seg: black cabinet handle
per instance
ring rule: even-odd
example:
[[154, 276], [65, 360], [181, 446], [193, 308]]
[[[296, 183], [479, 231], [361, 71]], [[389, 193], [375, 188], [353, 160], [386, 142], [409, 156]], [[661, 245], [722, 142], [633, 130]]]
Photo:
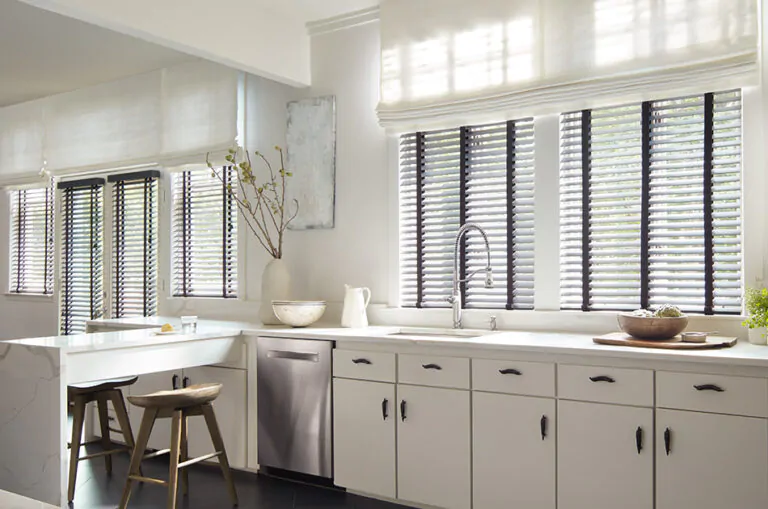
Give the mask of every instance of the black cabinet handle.
[[172, 377], [172, 386], [173, 390], [178, 390], [179, 376], [175, 374]]
[[602, 375], [598, 376], [593, 376], [588, 378], [593, 382], [600, 382], [615, 383], [615, 379], [609, 376]]
[[542, 440], [546, 440], [545, 439], [547, 435], [547, 429], [548, 419], [546, 415], [542, 415], [540, 422], [540, 431]]
[[714, 384], [704, 384], [702, 385], [694, 385], [694, 388], [699, 391], [707, 391], [724, 392], [725, 390], [719, 386]]
[[384, 398], [382, 402], [382, 412], [383, 420], [387, 421], [386, 420], [388, 417], [388, 399]]
[[638, 454], [640, 454], [643, 448], [643, 432], [642, 427], [638, 426], [636, 430], [635, 438], [636, 440], [636, 446]]
[[401, 420], [404, 421], [406, 420], [406, 402], [405, 400], [401, 400], [400, 409], [401, 416]]
[[442, 367], [440, 365], [436, 364], [425, 364], [421, 366], [425, 369], [440, 370], [442, 370]]
[[185, 376], [182, 381], [182, 387], [185, 388], [189, 387], [190, 385], [190, 380], [189, 378]]
[[372, 363], [371, 361], [365, 358], [357, 358], [352, 360], [352, 362], [356, 364], [362, 364], [371, 365]]
[[510, 374], [519, 376], [523, 374], [518, 370], [513, 368], [507, 368], [503, 369], [499, 369], [499, 373], [505, 375]]
[[667, 427], [664, 432], [664, 437], [665, 451], [667, 456], [670, 454], [671, 450], [671, 432], [670, 428]]

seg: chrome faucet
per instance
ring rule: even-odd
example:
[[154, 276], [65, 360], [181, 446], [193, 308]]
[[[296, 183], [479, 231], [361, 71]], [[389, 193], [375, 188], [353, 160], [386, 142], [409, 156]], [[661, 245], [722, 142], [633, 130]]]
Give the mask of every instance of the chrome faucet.
[[[483, 270], [485, 271], [485, 288], [493, 288], [493, 276], [492, 272], [490, 246], [486, 232], [480, 227], [473, 223], [466, 223], [457, 232], [454, 242], [454, 261], [452, 285], [452, 295], [446, 299], [452, 304], [453, 316], [453, 329], [459, 329], [462, 325], [462, 308], [461, 283], [467, 282], [473, 278], [477, 273]], [[462, 237], [471, 229], [477, 230], [484, 239], [487, 255], [487, 266], [483, 269], [479, 269], [474, 271], [468, 275], [464, 279], [460, 279], [459, 270], [460, 253], [459, 253]]]

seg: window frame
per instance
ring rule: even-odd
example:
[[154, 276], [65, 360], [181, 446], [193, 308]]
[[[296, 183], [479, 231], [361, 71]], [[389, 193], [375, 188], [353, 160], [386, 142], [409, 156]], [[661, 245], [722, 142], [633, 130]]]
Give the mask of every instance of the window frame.
[[[223, 258], [232, 255], [235, 261], [232, 276], [228, 281], [222, 271], [222, 293], [214, 295], [209, 293], [203, 294], [196, 294], [186, 291], [178, 292], [176, 256], [177, 226], [176, 216], [177, 212], [177, 200], [180, 195], [177, 192], [177, 176], [194, 172], [206, 175], [211, 179], [217, 179], [211, 173], [211, 168], [199, 165], [187, 165], [169, 170], [169, 187], [171, 196], [165, 208], [169, 233], [161, 245], [168, 249], [164, 256], [167, 261], [168, 287], [166, 298], [173, 300], [179, 300], [190, 299], [198, 302], [208, 300], [213, 303], [242, 300], [246, 290], [245, 272], [241, 267], [242, 260], [246, 259], [246, 246], [247, 242], [240, 224], [240, 214], [236, 201], [224, 192], [226, 184], [222, 184], [222, 204], [229, 204], [231, 211], [225, 213], [223, 219], [230, 221], [232, 232], [228, 241], [231, 246], [229, 254], [224, 254]], [[224, 173], [230, 178], [237, 178], [237, 169], [228, 165], [221, 165], [220, 172], [222, 168], [228, 169]], [[234, 292], [228, 293], [224, 290], [228, 284], [235, 287]]]
[[[744, 108], [743, 93], [740, 88], [721, 91], [652, 100], [598, 109], [600, 113], [625, 108], [636, 108], [640, 114], [640, 120], [637, 126], [637, 136], [640, 140], [640, 196], [639, 251], [639, 301], [636, 308], [650, 309], [655, 306], [651, 301], [651, 288], [655, 279], [652, 264], [652, 239], [656, 230], [652, 221], [653, 209], [651, 201], [654, 178], [654, 160], [652, 153], [656, 145], [655, 137], [670, 134], [664, 131], [664, 123], [657, 124], [663, 129], [659, 134], [655, 134], [654, 125], [657, 118], [662, 122], [669, 121], [672, 117], [655, 117], [654, 112], [670, 108], [684, 108], [684, 103], [670, 106], [675, 101], [701, 100], [701, 115], [702, 145], [701, 152], [702, 214], [703, 226], [701, 233], [703, 240], [703, 305], [699, 308], [690, 309], [680, 305], [687, 314], [720, 315], [739, 315], [738, 311], [716, 308], [716, 285], [729, 281], [718, 279], [715, 271], [716, 251], [716, 220], [713, 213], [716, 204], [714, 179], [716, 175], [714, 169], [718, 155], [715, 151], [716, 139], [719, 128], [716, 124], [718, 98], [737, 93], [741, 109], [739, 120], [740, 127], [739, 184], [744, 185]], [[592, 166], [592, 108], [561, 113], [562, 126], [570, 119], [577, 119], [581, 136], [581, 144], [575, 145], [570, 141], [567, 147], [581, 150], [581, 303], [580, 308], [581, 312], [608, 311], [628, 311], [622, 307], [612, 308], [607, 303], [597, 304], [592, 302], [593, 279], [590, 268], [592, 264], [591, 170]], [[744, 222], [745, 214], [743, 191], [739, 200], [739, 243], [741, 294], [740, 306], [743, 310], [745, 262]], [[560, 310], [572, 310], [576, 308], [566, 306], [561, 295]], [[666, 227], [683, 228], [686, 224], [680, 223]], [[671, 280], [670, 284], [685, 281], [685, 278]], [[691, 160], [699, 160], [697, 151], [691, 156]], [[565, 267], [562, 259], [559, 268], [561, 275]], [[565, 146], [561, 137], [559, 145], [561, 152]], [[674, 301], [675, 294], [663, 298]], [[564, 233], [560, 224], [561, 239]]]
[[[56, 191], [53, 179], [46, 187], [27, 187], [7, 189], [9, 226], [8, 238], [9, 242], [8, 257], [8, 284], [6, 289], [7, 295], [33, 297], [42, 297], [49, 298], [56, 294], [55, 277], [56, 255], [55, 228], [57, 216], [55, 212], [56, 196]], [[20, 203], [22, 193], [42, 190], [46, 192], [45, 205], [45, 222], [43, 234], [45, 238], [43, 268], [43, 291], [35, 291], [21, 290], [22, 280], [20, 267], [21, 261], [20, 251], [22, 242], [21, 237], [17, 237], [21, 229], [22, 217], [20, 213], [14, 226], [14, 207], [21, 207]], [[14, 257], [18, 260], [14, 268]]]

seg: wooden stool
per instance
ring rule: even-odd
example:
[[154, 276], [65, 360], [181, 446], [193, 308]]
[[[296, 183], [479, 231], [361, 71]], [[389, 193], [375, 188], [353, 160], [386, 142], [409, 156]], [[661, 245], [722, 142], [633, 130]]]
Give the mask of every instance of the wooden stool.
[[[168, 487], [167, 509], [175, 509], [176, 505], [179, 470], [217, 456], [233, 506], [239, 504], [224, 445], [211, 403], [219, 396], [222, 384], [199, 384], [176, 390], [162, 391], [142, 396], [129, 396], [128, 400], [134, 405], [145, 409], [129, 469], [128, 476], [119, 508], [126, 509], [130, 497], [133, 481], [148, 482]], [[188, 459], [187, 433], [187, 416], [204, 416], [216, 452], [192, 459]], [[171, 448], [144, 455], [148, 440], [155, 422], [158, 418], [172, 418]], [[140, 465], [142, 460], [170, 453], [169, 481], [145, 477], [141, 474]], [[188, 494], [188, 475], [186, 470], [182, 470], [182, 486], [184, 495]]]
[[[119, 388], [134, 384], [139, 377], [130, 377], [68, 386], [68, 400], [74, 405], [72, 435], [70, 446], [69, 482], [68, 487], [68, 501], [72, 502], [74, 498], [78, 465], [80, 461], [88, 460], [103, 456], [105, 460], [106, 472], [111, 475], [112, 471], [112, 454], [125, 451], [130, 452], [134, 446], [133, 435], [122, 392]], [[82, 443], [82, 436], [87, 403], [94, 401], [97, 403], [101, 433], [101, 440]], [[117, 417], [120, 429], [114, 429], [109, 426], [107, 410], [107, 403], [111, 399]], [[80, 457], [80, 447], [92, 443], [101, 443], [103, 448], [101, 452]], [[110, 436], [110, 431], [119, 432], [123, 434], [127, 448], [114, 448]]]

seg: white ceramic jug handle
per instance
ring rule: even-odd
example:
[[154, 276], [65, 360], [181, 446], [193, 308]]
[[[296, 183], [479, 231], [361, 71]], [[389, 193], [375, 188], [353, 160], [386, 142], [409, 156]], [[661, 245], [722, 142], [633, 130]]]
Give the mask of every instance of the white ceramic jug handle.
[[371, 298], [371, 292], [369, 288], [365, 287], [362, 288], [363, 292], [367, 292], [367, 297], [365, 301], [364, 307], [367, 309], [369, 303]]

